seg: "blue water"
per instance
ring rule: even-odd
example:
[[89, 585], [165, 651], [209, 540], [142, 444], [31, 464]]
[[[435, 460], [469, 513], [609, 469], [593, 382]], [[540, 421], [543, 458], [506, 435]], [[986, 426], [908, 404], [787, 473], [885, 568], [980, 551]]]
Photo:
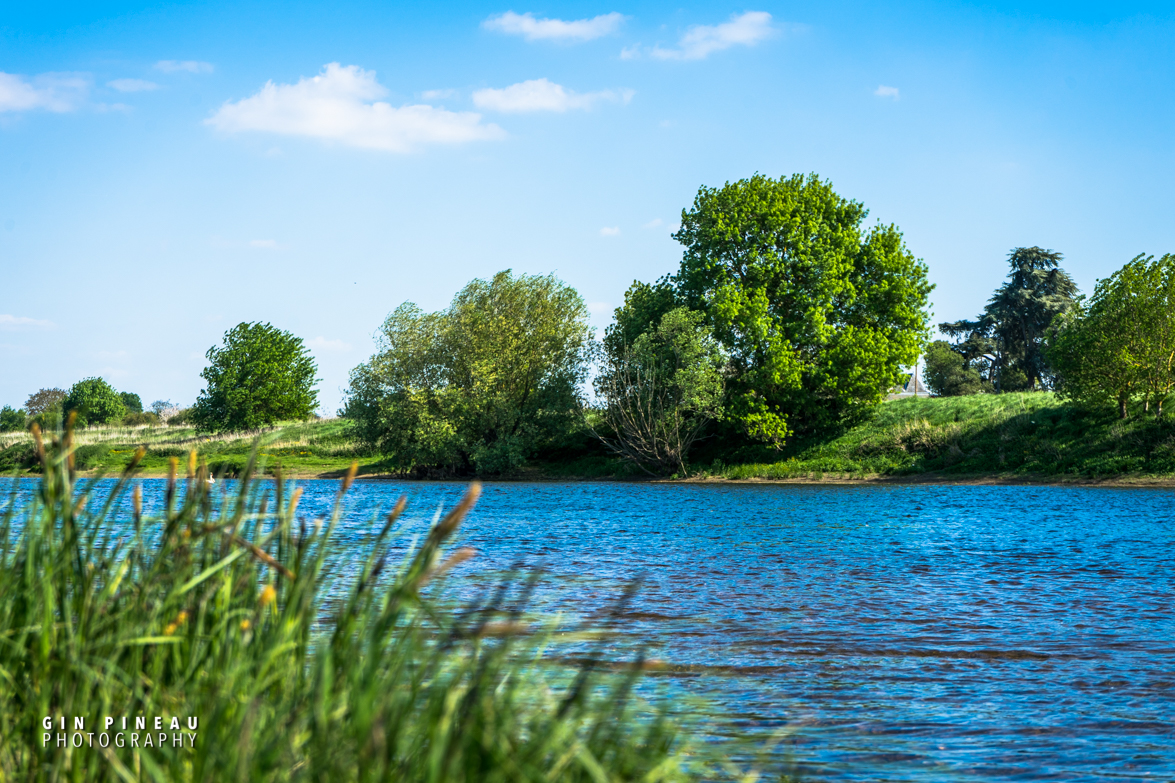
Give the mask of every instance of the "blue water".
[[[728, 729], [761, 736], [784, 730], [782, 750], [810, 780], [1175, 780], [1175, 492], [1168, 490], [1002, 486], [857, 486], [490, 483], [461, 531], [461, 543], [477, 548], [480, 556], [462, 567], [467, 577], [524, 562], [546, 567], [549, 606], [580, 614], [611, 604], [630, 580], [643, 576], [642, 588], [618, 626], [624, 634], [610, 652], [631, 659], [632, 643], [647, 643], [651, 656], [689, 669], [656, 677], [679, 691], [704, 695]], [[350, 491], [339, 540], [359, 553], [377, 515], [403, 494], [410, 498], [404, 529], [424, 531], [439, 507], [453, 505], [464, 487], [458, 484], [361, 481]], [[338, 482], [307, 481], [300, 512], [310, 518], [330, 510]], [[162, 482], [144, 481], [148, 509], [160, 502]]]

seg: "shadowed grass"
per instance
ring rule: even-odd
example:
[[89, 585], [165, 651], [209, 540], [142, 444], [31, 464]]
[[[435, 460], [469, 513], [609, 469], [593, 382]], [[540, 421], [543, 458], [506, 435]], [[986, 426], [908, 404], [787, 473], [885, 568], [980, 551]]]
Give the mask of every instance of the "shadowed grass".
[[[245, 468], [237, 495], [214, 495], [193, 451], [186, 480], [177, 480], [174, 460], [162, 516], [146, 518], [131, 476], [139, 451], [114, 491], [101, 497], [76, 484], [70, 435], [47, 445], [34, 433], [43, 472], [32, 498], [17, 502], [17, 482], [0, 526], [0, 780], [367, 781], [666, 781], [740, 776], [718, 757], [694, 755], [663, 707], [652, 710], [632, 697], [642, 667], [638, 658], [625, 674], [611, 674], [594, 654], [577, 669], [550, 665], [552, 638], [525, 613], [533, 582], [505, 583], [475, 606], [459, 607], [439, 594], [448, 573], [472, 555], [468, 550], [443, 551], [479, 495], [476, 484], [404, 559], [393, 560], [390, 540], [404, 501], [383, 521], [349, 576], [326, 574], [341, 502], [355, 471], [344, 477], [332, 517], [309, 525], [296, 517], [300, 493], [253, 480], [256, 453]], [[199, 721], [193, 747], [155, 740], [152, 747], [98, 747], [106, 716], [178, 718], [186, 733], [189, 716]], [[69, 748], [43, 738], [62, 717], [68, 723]], [[93, 744], [74, 747], [74, 718], [83, 717]]]

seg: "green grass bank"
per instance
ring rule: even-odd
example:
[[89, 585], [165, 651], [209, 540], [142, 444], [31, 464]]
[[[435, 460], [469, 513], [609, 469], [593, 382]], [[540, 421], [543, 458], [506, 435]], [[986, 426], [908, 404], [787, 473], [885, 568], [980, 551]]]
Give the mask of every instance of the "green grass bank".
[[[691, 480], [942, 480], [1085, 481], [1139, 483], [1175, 483], [1175, 421], [1157, 420], [1136, 406], [1124, 420], [1112, 408], [1090, 409], [1063, 402], [1051, 393], [1012, 393], [948, 398], [907, 398], [883, 403], [869, 420], [830, 436], [796, 439], [781, 451], [759, 448], [726, 449], [717, 437], [700, 443], [692, 455]], [[370, 453], [350, 436], [347, 421], [335, 420], [283, 424], [261, 432], [206, 436], [186, 427], [91, 428], [77, 433], [76, 465], [84, 472], [118, 472], [141, 445], [147, 450], [140, 466], [146, 475], [166, 475], [171, 456], [184, 460], [194, 448], [212, 471], [239, 475], [247, 463], [254, 438], [262, 437], [261, 461], [268, 473], [280, 468], [289, 477], [340, 477], [354, 460], [359, 462], [361, 476], [387, 476], [391, 472], [380, 455]], [[586, 436], [528, 466], [513, 479], [638, 479], [641, 473], [609, 456]], [[21, 433], [0, 435], [0, 470], [6, 473], [36, 471], [37, 462], [31, 436]]]

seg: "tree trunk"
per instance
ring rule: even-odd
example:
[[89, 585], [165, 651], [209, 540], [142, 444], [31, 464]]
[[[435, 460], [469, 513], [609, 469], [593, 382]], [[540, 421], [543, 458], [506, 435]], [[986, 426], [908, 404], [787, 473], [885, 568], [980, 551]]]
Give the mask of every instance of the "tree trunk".
[[1121, 419], [1127, 418], [1127, 399], [1126, 395], [1119, 395], [1118, 401], [1119, 417]]

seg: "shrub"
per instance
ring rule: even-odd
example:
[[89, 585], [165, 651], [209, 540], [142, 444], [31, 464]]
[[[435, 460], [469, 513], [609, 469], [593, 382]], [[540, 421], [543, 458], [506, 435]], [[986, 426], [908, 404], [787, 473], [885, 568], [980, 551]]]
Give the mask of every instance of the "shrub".
[[161, 423], [160, 419], [155, 413], [148, 411], [142, 411], [138, 412], [132, 412], [123, 417], [122, 424], [129, 426], [154, 425]]

